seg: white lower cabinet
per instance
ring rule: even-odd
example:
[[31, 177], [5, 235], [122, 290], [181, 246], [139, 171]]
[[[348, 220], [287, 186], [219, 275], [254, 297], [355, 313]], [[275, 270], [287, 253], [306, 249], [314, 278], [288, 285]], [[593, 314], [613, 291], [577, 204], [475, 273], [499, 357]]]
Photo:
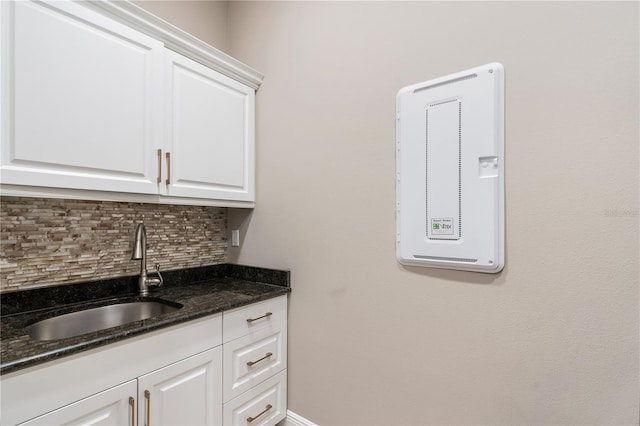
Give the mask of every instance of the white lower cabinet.
[[189, 425], [222, 425], [222, 394], [221, 390], [222, 356], [222, 347], [217, 347], [155, 371], [105, 391], [66, 406], [22, 424], [22, 426], [81, 425]]
[[134, 396], [138, 387], [135, 379], [123, 384], [89, 397], [26, 422], [22, 426], [80, 425], [133, 425], [135, 420], [136, 406]]
[[272, 426], [286, 418], [287, 372], [287, 295], [277, 298], [203, 318], [104, 347], [0, 377], [2, 391], [0, 425], [42, 426], [65, 425], [120, 425], [124, 426], [199, 425], [265, 425]]

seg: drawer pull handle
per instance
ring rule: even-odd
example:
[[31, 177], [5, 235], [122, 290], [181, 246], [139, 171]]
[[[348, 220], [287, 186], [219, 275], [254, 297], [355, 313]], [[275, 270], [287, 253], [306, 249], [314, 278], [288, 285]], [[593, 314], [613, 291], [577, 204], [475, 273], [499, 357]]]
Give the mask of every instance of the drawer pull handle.
[[157, 149], [158, 169], [157, 184], [160, 184], [162, 179], [161, 180], [162, 172], [162, 149]]
[[129, 397], [129, 402], [131, 418], [131, 426], [135, 426], [135, 400], [133, 397]]
[[150, 424], [150, 403], [151, 405], [150, 396], [150, 392], [146, 389], [144, 393], [146, 405], [145, 422], [145, 426], [149, 426]]
[[252, 422], [264, 414], [272, 408], [273, 408], [271, 404], [267, 404], [264, 410], [260, 413], [254, 417], [249, 417], [247, 418], [247, 422], [251, 423]]
[[261, 319], [268, 318], [273, 315], [272, 312], [268, 312], [264, 315], [256, 318], [252, 318], [245, 320], [250, 324], [253, 322]]
[[167, 186], [171, 184], [171, 159], [170, 152], [168, 152], [166, 153], [167, 173], [167, 178], [165, 182]]
[[264, 357], [261, 358], [255, 361], [250, 361], [246, 363], [248, 367], [249, 366], [250, 367], [272, 356], [273, 355], [271, 352], [267, 352]]

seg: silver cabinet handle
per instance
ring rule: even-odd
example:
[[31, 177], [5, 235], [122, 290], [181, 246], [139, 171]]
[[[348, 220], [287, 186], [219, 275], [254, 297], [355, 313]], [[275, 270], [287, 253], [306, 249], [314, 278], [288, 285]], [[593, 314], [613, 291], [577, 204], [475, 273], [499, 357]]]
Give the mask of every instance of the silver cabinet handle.
[[268, 312], [264, 315], [256, 318], [252, 318], [245, 320], [250, 324], [253, 322], [261, 319], [270, 317], [272, 314], [272, 312]]
[[250, 367], [272, 356], [273, 355], [271, 352], [267, 352], [263, 357], [255, 361], [250, 361], [245, 364]]
[[161, 169], [162, 171], [162, 149], [157, 149], [158, 169], [157, 184], [160, 184], [162, 179], [161, 178], [162, 174]]
[[167, 170], [167, 174], [166, 185], [169, 185], [171, 182], [171, 163], [170, 152], [167, 152], [166, 154]]
[[133, 397], [129, 397], [129, 403], [131, 418], [131, 426], [135, 426], [135, 400]]
[[150, 403], [151, 405], [150, 396], [150, 392], [146, 389], [144, 393], [145, 399], [145, 426], [150, 426]]
[[249, 417], [245, 420], [250, 423], [252, 422], [264, 414], [272, 408], [273, 408], [271, 404], [267, 404], [264, 410], [260, 413], [254, 417]]

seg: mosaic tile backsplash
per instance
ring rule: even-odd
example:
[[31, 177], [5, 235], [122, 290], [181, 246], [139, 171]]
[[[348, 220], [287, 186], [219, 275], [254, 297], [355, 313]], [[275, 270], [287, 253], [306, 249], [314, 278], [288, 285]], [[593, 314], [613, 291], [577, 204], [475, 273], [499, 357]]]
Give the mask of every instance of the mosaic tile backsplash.
[[154, 263], [159, 263], [161, 270], [183, 268], [225, 263], [227, 248], [227, 209], [214, 207], [161, 205], [154, 204], [67, 200], [9, 197], [3, 197], [0, 201], [0, 292], [27, 288], [37, 285], [55, 285], [101, 279], [139, 273], [140, 261], [130, 260], [136, 223], [144, 221], [147, 232], [147, 267], [152, 271]]

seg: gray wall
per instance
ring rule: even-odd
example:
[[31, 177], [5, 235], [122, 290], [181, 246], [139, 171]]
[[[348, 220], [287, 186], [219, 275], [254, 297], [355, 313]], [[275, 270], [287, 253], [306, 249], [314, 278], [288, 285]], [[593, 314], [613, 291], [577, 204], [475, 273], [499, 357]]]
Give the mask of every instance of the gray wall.
[[[229, 2], [228, 52], [266, 75], [257, 97], [257, 207], [253, 213], [232, 212], [229, 227], [242, 226], [244, 243], [239, 250], [229, 249], [230, 261], [292, 269], [289, 339], [289, 409], [321, 425], [477, 424], [563, 424], [638, 425], [638, 257], [638, 74], [638, 3], [586, 2]], [[493, 61], [503, 62], [506, 72], [506, 269], [498, 275], [402, 267], [395, 261], [394, 115], [396, 91], [401, 87]]]
[[196, 0], [132, 0], [135, 4], [153, 14], [186, 31], [222, 51], [227, 52], [227, 17], [228, 1]]

